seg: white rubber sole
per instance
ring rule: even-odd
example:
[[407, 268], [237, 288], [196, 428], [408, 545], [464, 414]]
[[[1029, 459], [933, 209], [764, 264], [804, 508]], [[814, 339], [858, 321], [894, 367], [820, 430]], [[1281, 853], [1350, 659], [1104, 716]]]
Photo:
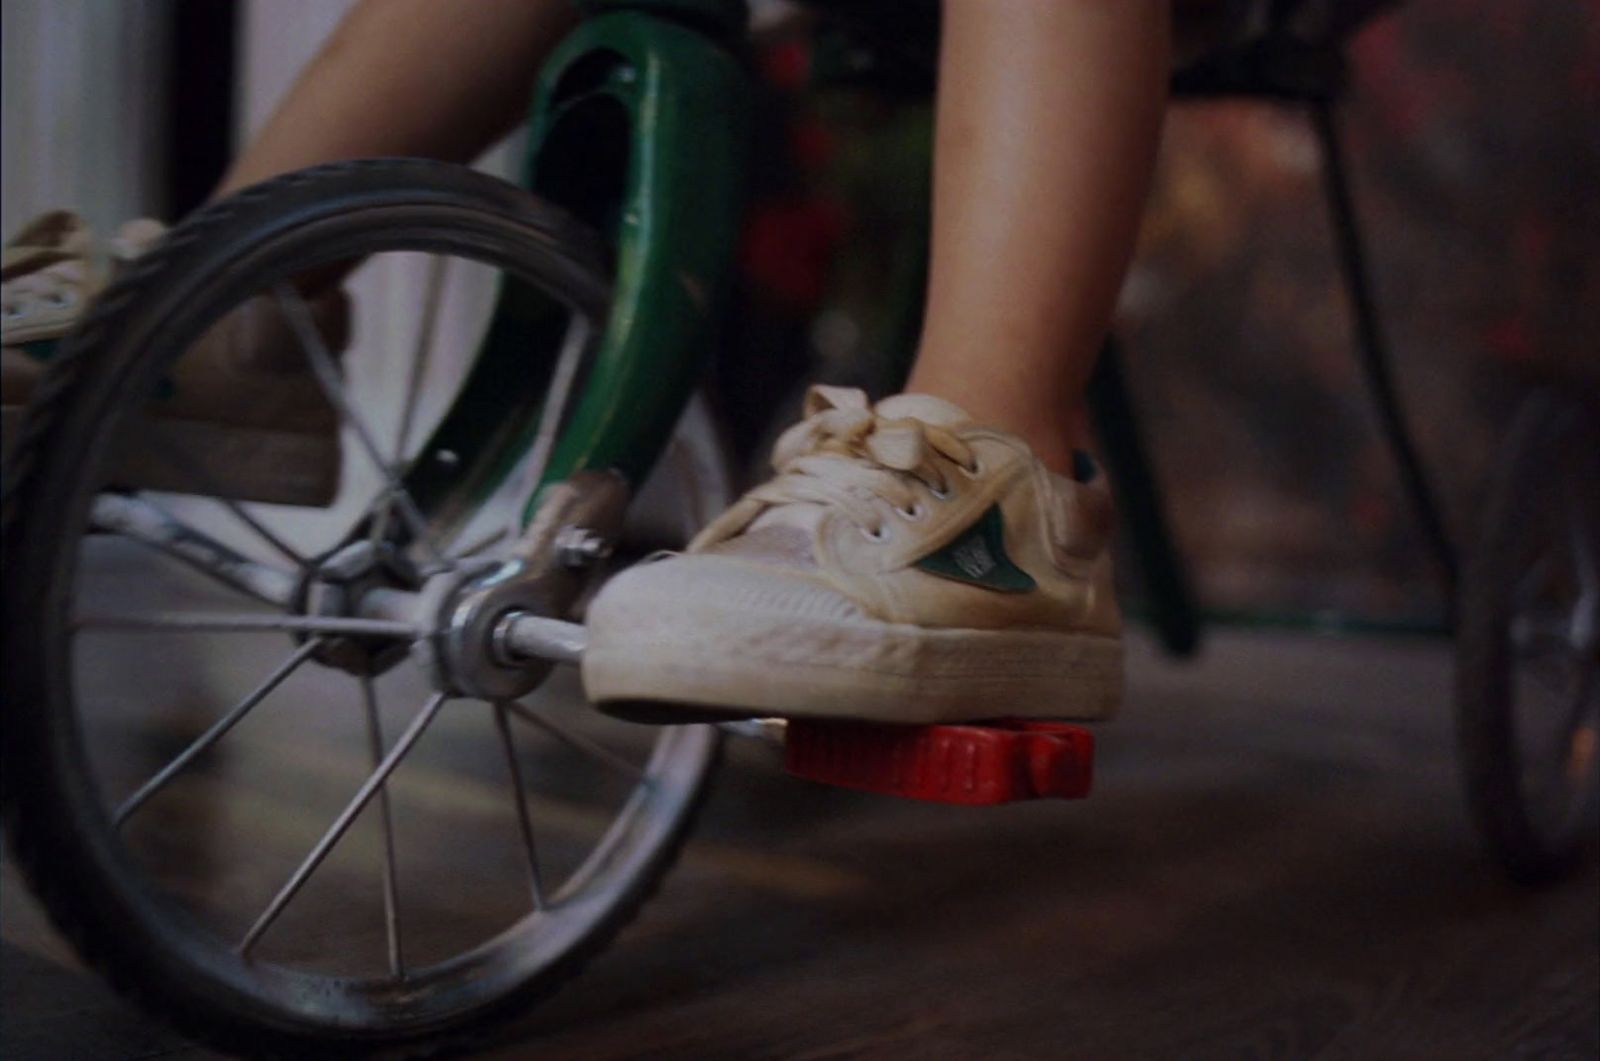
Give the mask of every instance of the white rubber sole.
[[[166, 492], [222, 495], [238, 500], [305, 506], [325, 506], [337, 496], [342, 458], [337, 434], [296, 432], [173, 419], [151, 419], [139, 431], [159, 436], [156, 444], [126, 454], [109, 485]], [[25, 411], [17, 405], [0, 408], [0, 438], [8, 460]], [[182, 456], [185, 468], [163, 455], [169, 450]]]
[[938, 724], [1001, 718], [1105, 720], [1120, 707], [1123, 682], [1121, 640], [1112, 637], [1041, 630], [928, 629], [909, 625], [754, 615], [736, 625], [702, 621], [692, 605], [660, 622], [614, 609], [590, 617], [590, 640], [581, 665], [586, 692], [604, 710], [610, 705], [629, 718], [649, 718], [656, 713], [640, 705], [660, 705], [659, 721], [672, 721], [671, 705], [686, 705], [707, 716], [857, 719], [899, 724]]

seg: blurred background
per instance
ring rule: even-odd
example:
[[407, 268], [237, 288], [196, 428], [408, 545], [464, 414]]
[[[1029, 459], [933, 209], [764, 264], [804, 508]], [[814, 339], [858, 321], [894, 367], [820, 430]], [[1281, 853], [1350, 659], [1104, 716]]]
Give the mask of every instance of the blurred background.
[[[1314, 144], [1300, 117], [1263, 107], [1210, 105], [1174, 109], [1143, 255], [1128, 298], [1132, 370], [1147, 408], [1179, 532], [1206, 597], [1221, 604], [1289, 603], [1401, 614], [1437, 597], [1436, 583], [1359, 383], [1343, 292], [1336, 282]], [[1600, 40], [1600, 9], [1592, 4], [1419, 0], [1376, 22], [1356, 39], [1347, 131], [1358, 203], [1404, 402], [1458, 541], [1472, 528], [1480, 486], [1511, 409], [1536, 380], [1600, 377]]]
[[[1443, 599], [1360, 385], [1322, 199], [1316, 144], [1299, 112], [1250, 102], [1174, 106], [1139, 260], [1125, 292], [1121, 335], [1179, 540], [1205, 604], [1220, 609], [1335, 610], [1403, 620], [1437, 618]], [[1600, 11], [1594, 4], [1416, 0], [1367, 27], [1356, 40], [1347, 127], [1357, 198], [1404, 400], [1455, 536], [1466, 535], [1494, 446], [1518, 397], [1537, 381], [1600, 377]], [[347, 9], [346, 0], [5, 0], [3, 230], [53, 206], [79, 209], [101, 232], [140, 214], [175, 219], [203, 199], [235, 145], [263, 122], [278, 96]], [[754, 452], [809, 378], [883, 386], [916, 284], [930, 104], [917, 92], [889, 103], [844, 89], [801, 95], [812, 45], [777, 34], [757, 57], [771, 92], [762, 112], [767, 154], [745, 238], [741, 314], [722, 364], [739, 364], [729, 413], [745, 447]], [[409, 296], [407, 277], [376, 278], [365, 306]], [[518, 152], [511, 143], [480, 164], [509, 177]]]

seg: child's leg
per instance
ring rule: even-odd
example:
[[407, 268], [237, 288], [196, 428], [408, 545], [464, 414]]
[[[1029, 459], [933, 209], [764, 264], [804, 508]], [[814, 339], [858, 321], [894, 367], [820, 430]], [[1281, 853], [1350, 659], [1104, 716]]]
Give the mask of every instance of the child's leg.
[[233, 164], [216, 193], [222, 195], [283, 172], [337, 159], [406, 155], [467, 162], [511, 130], [525, 114], [541, 60], [577, 18], [569, 0], [362, 0], [347, 16], [278, 107], [270, 121]]
[[1153, 161], [1166, 93], [1171, 0], [946, 0], [938, 103], [931, 280], [921, 350], [908, 389], [955, 400], [976, 418], [1024, 436], [1048, 467], [1066, 472], [1073, 446], [1083, 444], [1082, 396], [1131, 253]]
[[608, 584], [590, 606], [583, 670], [587, 693], [616, 713], [638, 713], [637, 701], [665, 701], [717, 712], [928, 723], [1017, 716], [1104, 719], [1121, 700], [1120, 622], [1111, 581], [1109, 492], [1103, 476], [1071, 459], [1081, 435], [1082, 393], [1127, 264], [1155, 150], [1168, 69], [1168, 0], [947, 0], [937, 129], [932, 277], [921, 353], [907, 393], [870, 407], [862, 394], [819, 387], [807, 398], [807, 419], [780, 439], [773, 459], [779, 473], [702, 531], [685, 556], [630, 568]]

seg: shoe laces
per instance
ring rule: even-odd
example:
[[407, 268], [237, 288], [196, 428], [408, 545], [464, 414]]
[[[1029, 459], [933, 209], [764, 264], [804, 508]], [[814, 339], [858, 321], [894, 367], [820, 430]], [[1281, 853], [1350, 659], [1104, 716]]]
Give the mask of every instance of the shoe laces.
[[772, 456], [777, 475], [745, 496], [767, 507], [798, 503], [821, 505], [839, 511], [871, 539], [881, 541], [889, 535], [884, 520], [886, 506], [906, 520], [917, 520], [924, 514], [923, 493], [942, 500], [953, 494], [952, 471], [971, 478], [982, 472], [972, 448], [947, 427], [910, 418], [886, 418], [869, 407], [863, 392], [831, 387], [813, 387], [807, 398], [807, 417], [780, 436]]
[[89, 280], [87, 265], [80, 260], [70, 260], [57, 263], [0, 284], [0, 310], [6, 322], [20, 321], [41, 306], [51, 309], [63, 309], [73, 306], [81, 296], [80, 292]]
[[[103, 271], [96, 266], [91, 233], [80, 217], [65, 211], [55, 211], [38, 217], [5, 246], [0, 264], [0, 310], [6, 323], [20, 322], [36, 309], [59, 310], [72, 307], [96, 289]], [[101, 252], [112, 272], [140, 255], [164, 230], [158, 223], [146, 219], [126, 224]]]

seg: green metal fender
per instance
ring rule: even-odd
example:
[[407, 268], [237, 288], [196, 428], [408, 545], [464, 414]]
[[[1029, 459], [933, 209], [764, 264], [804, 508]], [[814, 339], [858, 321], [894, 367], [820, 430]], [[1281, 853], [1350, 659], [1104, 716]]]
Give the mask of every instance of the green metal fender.
[[[567, 208], [609, 237], [613, 259], [613, 300], [587, 374], [576, 394], [540, 483], [523, 512], [530, 519], [545, 486], [585, 469], [614, 469], [637, 486], [666, 445], [712, 345], [744, 207], [748, 96], [745, 69], [723, 44], [737, 2], [705, 0], [698, 5], [730, 16], [715, 25], [705, 18], [675, 19], [672, 0], [643, 5], [597, 1], [583, 6], [594, 11], [556, 50], [541, 72], [533, 105], [525, 173], [526, 187]], [[567, 320], [561, 306], [510, 276], [499, 290], [494, 315], [457, 398], [406, 475], [407, 486], [436, 523], [458, 523], [492, 492], [531, 447]]]
[[[565, 112], [600, 92], [626, 107], [631, 127], [625, 186], [614, 222], [616, 252], [612, 311], [588, 381], [553, 454], [543, 482], [555, 482], [583, 469], [616, 469], [634, 484], [643, 478], [664, 446], [699, 376], [703, 358], [715, 339], [715, 321], [730, 271], [743, 206], [748, 94], [744, 70], [728, 52], [706, 35], [662, 18], [629, 9], [589, 19], [564, 43], [541, 77], [529, 150], [529, 183], [538, 190], [546, 161], [541, 152]], [[574, 99], [562, 99], [563, 80], [595, 56], [606, 56], [607, 77]]]

